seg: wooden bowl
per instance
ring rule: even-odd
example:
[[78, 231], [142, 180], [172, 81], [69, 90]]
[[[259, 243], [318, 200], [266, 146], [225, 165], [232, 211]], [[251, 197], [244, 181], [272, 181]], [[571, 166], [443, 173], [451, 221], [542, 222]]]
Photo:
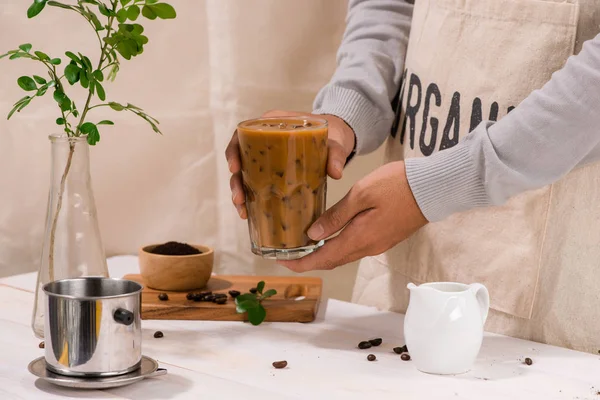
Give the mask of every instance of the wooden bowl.
[[209, 280], [213, 270], [214, 252], [211, 248], [200, 245], [190, 245], [201, 251], [201, 254], [187, 255], [167, 255], [153, 254], [150, 251], [159, 244], [154, 244], [142, 247], [139, 251], [139, 260], [140, 272], [145, 284], [150, 288], [157, 290], [170, 291], [189, 291], [204, 288]]

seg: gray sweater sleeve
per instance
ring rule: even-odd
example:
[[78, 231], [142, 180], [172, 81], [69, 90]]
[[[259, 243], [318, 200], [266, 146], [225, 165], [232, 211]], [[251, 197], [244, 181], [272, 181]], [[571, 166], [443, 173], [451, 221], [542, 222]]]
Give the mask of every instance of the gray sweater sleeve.
[[400, 78], [402, 74], [408, 41], [413, 6], [404, 0], [350, 0], [348, 5], [347, 26], [337, 56], [337, 68], [329, 83], [318, 93], [313, 106], [313, 113], [335, 115], [345, 120], [354, 131], [356, 136], [356, 154], [365, 154], [376, 150], [385, 140], [389, 133], [394, 117], [391, 103], [398, 90]]
[[600, 160], [600, 35], [584, 44], [582, 51], [576, 56], [570, 57], [564, 67], [553, 75], [550, 81], [539, 90], [534, 91], [509, 114], [496, 123], [484, 122], [457, 146], [425, 158], [414, 158], [406, 161], [407, 176], [416, 199], [426, 218], [431, 222], [443, 219], [451, 214], [482, 206], [501, 205], [512, 196], [553, 183], [577, 167]]

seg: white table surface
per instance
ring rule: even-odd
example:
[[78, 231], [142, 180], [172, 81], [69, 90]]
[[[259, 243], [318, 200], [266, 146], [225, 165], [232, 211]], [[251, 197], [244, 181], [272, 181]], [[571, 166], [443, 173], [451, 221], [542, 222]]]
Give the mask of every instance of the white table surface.
[[[35, 273], [0, 279], [0, 399], [49, 399], [66, 398], [105, 399], [203, 399], [207, 400], [262, 399], [477, 399], [600, 399], [600, 356], [588, 354], [487, 333], [478, 360], [472, 371], [464, 375], [449, 377], [427, 375], [416, 370], [413, 363], [403, 361], [391, 349], [404, 344], [402, 337], [402, 315], [334, 300], [323, 301], [317, 321], [307, 324], [285, 323], [264, 323], [258, 326], [237, 322], [176, 321], [143, 321], [143, 353], [159, 361], [160, 366], [169, 370], [167, 375], [142, 381], [126, 387], [101, 391], [61, 388], [39, 380], [28, 372], [27, 363], [44, 354], [30, 328]], [[138, 270], [136, 257], [127, 256], [109, 259], [110, 276], [119, 277]], [[374, 337], [383, 337], [383, 345], [365, 351], [356, 348], [357, 342]], [[287, 369], [275, 370], [270, 363], [284, 359], [288, 361]], [[377, 362], [368, 362], [365, 357], [370, 353], [377, 355]], [[152, 337], [156, 329], [165, 332], [160, 340]], [[525, 365], [522, 361], [526, 356], [535, 360], [532, 366]]]

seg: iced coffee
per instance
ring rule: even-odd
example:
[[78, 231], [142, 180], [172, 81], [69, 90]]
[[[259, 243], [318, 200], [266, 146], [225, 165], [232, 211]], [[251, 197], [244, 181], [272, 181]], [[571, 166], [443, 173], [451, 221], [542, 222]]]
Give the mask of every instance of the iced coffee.
[[307, 235], [307, 230], [326, 209], [326, 174], [328, 129], [326, 120], [306, 117], [294, 117], [292, 118], [262, 118], [242, 122], [238, 126], [242, 171], [248, 214], [248, 220], [252, 251], [266, 258], [285, 259], [296, 259], [310, 253], [323, 244], [312, 241]]

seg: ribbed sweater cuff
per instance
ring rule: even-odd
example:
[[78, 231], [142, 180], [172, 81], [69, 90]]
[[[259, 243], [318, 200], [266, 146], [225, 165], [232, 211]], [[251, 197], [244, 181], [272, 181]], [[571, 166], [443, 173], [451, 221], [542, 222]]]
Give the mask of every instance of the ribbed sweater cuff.
[[376, 146], [377, 139], [371, 134], [375, 125], [380, 119], [376, 112], [376, 108], [363, 96], [356, 91], [338, 86], [331, 86], [325, 89], [319, 108], [313, 110], [313, 114], [328, 114], [336, 116], [345, 121], [354, 131], [356, 138], [356, 155], [366, 154]]
[[468, 143], [463, 142], [453, 148], [441, 151], [429, 157], [410, 158], [405, 161], [406, 175], [414, 196], [422, 212], [429, 222], [434, 222], [442, 220], [452, 214], [491, 204], [482, 181], [476, 162], [472, 156]]

